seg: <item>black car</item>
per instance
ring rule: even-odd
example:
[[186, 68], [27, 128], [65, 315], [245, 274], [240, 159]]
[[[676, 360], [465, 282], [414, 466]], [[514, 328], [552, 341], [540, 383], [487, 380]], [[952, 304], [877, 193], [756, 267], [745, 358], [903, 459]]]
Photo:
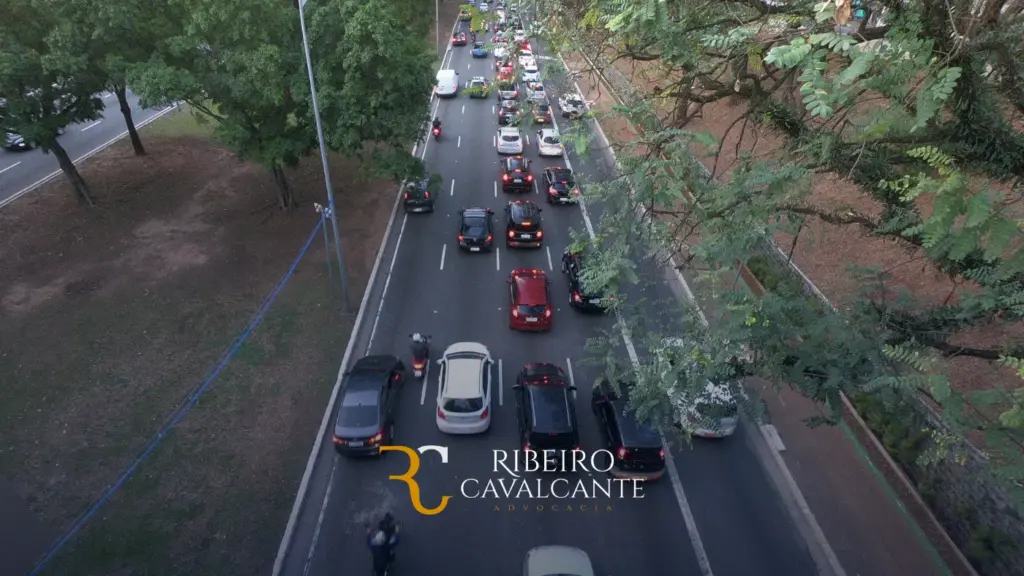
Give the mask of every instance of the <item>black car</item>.
[[519, 103], [514, 100], [503, 100], [500, 105], [498, 111], [498, 125], [501, 126], [517, 125], [520, 117]]
[[544, 233], [542, 227], [541, 209], [533, 202], [528, 200], [518, 200], [508, 203], [505, 209], [506, 223], [506, 247], [533, 247], [540, 248], [543, 243]]
[[601, 292], [587, 289], [583, 284], [581, 277], [583, 273], [584, 264], [582, 255], [566, 250], [562, 258], [562, 272], [566, 275], [568, 282], [570, 306], [580, 311], [604, 311], [605, 307], [604, 296]]
[[633, 410], [628, 407], [629, 385], [624, 383], [616, 389], [606, 380], [602, 380], [593, 388], [591, 404], [605, 443], [605, 447], [612, 455], [613, 460], [610, 475], [621, 478], [657, 479], [665, 473], [665, 452], [659, 432], [652, 425], [638, 420]]
[[502, 158], [500, 162], [501, 172], [502, 191], [506, 193], [514, 192], [523, 193], [529, 193], [533, 187], [534, 181], [534, 176], [529, 172], [530, 161], [519, 155]]
[[379, 446], [392, 443], [394, 438], [394, 417], [398, 402], [398, 395], [405, 378], [405, 366], [397, 357], [390, 355], [372, 355], [359, 359], [347, 374], [347, 381], [342, 392], [333, 438], [334, 446], [339, 453], [350, 455], [380, 455]]
[[460, 248], [473, 252], [490, 251], [493, 245], [493, 211], [488, 208], [467, 208], [459, 211], [460, 217], [460, 227], [458, 237], [458, 243]]
[[544, 170], [544, 182], [546, 190], [546, 195], [548, 203], [566, 204], [572, 203], [574, 198], [578, 197], [580, 192], [576, 182], [574, 173], [571, 169], [560, 167], [551, 167]]
[[[560, 458], [559, 451], [580, 449], [579, 435], [574, 401], [576, 389], [569, 381], [564, 371], [553, 363], [532, 363], [524, 366], [518, 375], [514, 389], [520, 443], [522, 450], [547, 451], [557, 451], [552, 453], [545, 452], [544, 457]], [[565, 461], [571, 461], [572, 456], [566, 456]]]
[[405, 212], [423, 212], [434, 213], [434, 205], [437, 188], [440, 184], [439, 180], [435, 180], [436, 184], [432, 186], [432, 182], [428, 178], [423, 180], [406, 182], [403, 193], [403, 205]]

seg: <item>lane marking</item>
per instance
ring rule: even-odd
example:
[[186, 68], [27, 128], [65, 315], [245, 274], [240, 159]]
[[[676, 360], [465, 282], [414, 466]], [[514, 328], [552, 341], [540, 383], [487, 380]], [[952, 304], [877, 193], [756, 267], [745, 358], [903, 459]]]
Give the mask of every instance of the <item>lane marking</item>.
[[461, 146], [461, 136], [462, 135], [458, 136], [457, 144], [457, 148], [460, 148]]
[[408, 215], [404, 215], [396, 244], [396, 249], [393, 255], [385, 278], [385, 282], [381, 297], [381, 302], [379, 303], [372, 327], [366, 350], [368, 353], [371, 348], [382, 312], [386, 294], [389, 286], [398, 252], [397, 248], [402, 238], [408, 217]]
[[22, 163], [23, 162], [19, 161], [11, 165], [6, 167], [7, 168], [0, 169], [0, 174], [2, 174], [14, 168]]
[[500, 250], [499, 248], [495, 248], [496, 262], [496, 268], [499, 272], [500, 270]]
[[[425, 128], [423, 142], [423, 147], [420, 156], [421, 161], [424, 160], [431, 138], [431, 126], [429, 125]], [[437, 99], [434, 104], [433, 112], [429, 115], [433, 118], [438, 118], [437, 113], [441, 99]], [[415, 155], [416, 146], [414, 144], [413, 152]]]
[[566, 361], [567, 370], [571, 386], [575, 387], [574, 373], [572, 367], [571, 359], [567, 356]]
[[312, 562], [311, 562], [315, 549], [321, 531], [323, 520], [326, 514], [333, 486], [333, 479], [337, 469], [339, 455], [335, 454], [323, 502], [319, 514], [318, 521], [311, 540], [310, 550], [307, 556], [306, 563], [303, 572], [304, 576], [308, 575]]
[[496, 112], [495, 106], [493, 104], [492, 106], [492, 114], [493, 116]]
[[496, 148], [497, 147], [496, 140], [496, 135], [493, 135], [492, 138], [492, 146]]
[[88, 130], [102, 123], [102, 120], [98, 120], [93, 123], [81, 128], [80, 132], [83, 132]]
[[443, 272], [446, 253], [446, 244], [444, 244], [442, 250], [441, 258], [440, 263], [440, 270]]
[[787, 450], [775, 426], [771, 424], [761, 424], [760, 427], [762, 432], [765, 436], [768, 443], [776, 452], [781, 452]]
[[102, 96], [103, 99], [108, 99], [115, 96], [115, 94], [111, 92], [104, 92]]
[[545, 247], [547, 258], [549, 265], [549, 270], [553, 271], [554, 270], [553, 266], [553, 262], [549, 246], [545, 246]]
[[499, 400], [499, 406], [503, 406], [503, 396], [504, 392], [503, 381], [503, 368], [502, 361], [499, 357], [497, 367], [498, 365], [498, 378]]
[[453, 196], [454, 194], [454, 189], [455, 181], [456, 180], [452, 179], [450, 189], [450, 196]]
[[[394, 204], [392, 215], [388, 222], [367, 284], [339, 370], [338, 376], [322, 420], [320, 428], [309, 457], [275, 560], [272, 576], [280, 576], [294, 533], [298, 518], [308, 492], [309, 483], [341, 384], [345, 368], [349, 360], [357, 338], [359, 328], [362, 324], [363, 317], [379, 268], [395, 218], [403, 191], [399, 188]], [[388, 273], [389, 281], [400, 246], [407, 216], [403, 216], [403, 220]], [[388, 283], [387, 281], [381, 297], [381, 305], [378, 309], [367, 350], [369, 349], [380, 316]], [[304, 571], [308, 572], [315, 546], [311, 544]], [[173, 109], [173, 105], [141, 125], [147, 123]], [[321, 528], [323, 517], [318, 518], [317, 531]], [[450, 45], [442, 62], [452, 53]], [[336, 456], [332, 468], [332, 476], [338, 461]], [[460, 22], [456, 19], [452, 29], [453, 33]], [[325, 494], [324, 508], [327, 502], [327, 494]], [[118, 139], [127, 134], [126, 130]], [[417, 150], [414, 144], [413, 153]], [[50, 176], [54, 177], [59, 171]]]
[[539, 194], [539, 187], [536, 180], [534, 180], [534, 192], [535, 194]]
[[495, 181], [494, 184], [494, 197], [497, 198], [497, 181]]
[[465, 112], [465, 105], [463, 104], [461, 109], [461, 113], [464, 114]]
[[529, 134], [525, 134], [526, 145], [529, 146], [530, 142], [529, 138]]
[[471, 63], [468, 63], [467, 66], [467, 70], [471, 69]]
[[425, 404], [426, 391], [429, 385], [429, 371], [431, 362], [428, 357], [421, 383], [421, 393], [420, 402], [421, 406]]
[[[0, 200], [0, 208], [1, 208], [13, 202], [19, 198], [56, 178], [64, 172], [58, 169], [5, 199]], [[100, 152], [128, 135], [128, 131], [124, 130], [123, 132], [84, 154], [72, 161], [76, 165], [83, 161]], [[138, 130], [172, 111], [176, 110], [176, 105], [171, 105], [157, 112], [136, 124], [136, 129]]]

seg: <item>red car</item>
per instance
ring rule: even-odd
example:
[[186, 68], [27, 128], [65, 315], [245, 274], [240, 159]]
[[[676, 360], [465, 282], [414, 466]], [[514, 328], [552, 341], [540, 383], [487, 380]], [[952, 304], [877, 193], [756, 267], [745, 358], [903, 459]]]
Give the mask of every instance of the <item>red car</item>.
[[517, 269], [512, 271], [508, 280], [510, 300], [509, 325], [510, 329], [524, 331], [549, 331], [552, 326], [553, 309], [551, 303], [549, 286], [551, 282], [542, 270], [536, 269]]
[[467, 36], [464, 32], [460, 32], [453, 35], [452, 38], [452, 46], [467, 46]]
[[497, 72], [497, 81], [508, 81], [512, 80], [514, 72], [514, 68], [510, 63], [509, 65], [499, 68]]

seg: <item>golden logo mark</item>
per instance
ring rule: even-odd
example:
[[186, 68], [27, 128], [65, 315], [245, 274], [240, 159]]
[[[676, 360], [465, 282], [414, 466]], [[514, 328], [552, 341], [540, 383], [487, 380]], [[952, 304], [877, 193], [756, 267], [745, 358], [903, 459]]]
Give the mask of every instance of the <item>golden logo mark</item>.
[[405, 473], [398, 475], [390, 475], [388, 480], [399, 480], [408, 486], [411, 502], [415, 510], [424, 515], [435, 515], [441, 513], [446, 507], [452, 496], [445, 495], [441, 497], [440, 504], [433, 508], [427, 508], [422, 504], [420, 487], [415, 477], [419, 470], [421, 464], [420, 455], [430, 451], [437, 452], [441, 457], [442, 463], [448, 463], [448, 448], [444, 446], [428, 445], [422, 446], [415, 450], [406, 446], [394, 445], [396, 446], [382, 446], [378, 449], [382, 452], [391, 451], [398, 451], [406, 454], [409, 459], [409, 467]]

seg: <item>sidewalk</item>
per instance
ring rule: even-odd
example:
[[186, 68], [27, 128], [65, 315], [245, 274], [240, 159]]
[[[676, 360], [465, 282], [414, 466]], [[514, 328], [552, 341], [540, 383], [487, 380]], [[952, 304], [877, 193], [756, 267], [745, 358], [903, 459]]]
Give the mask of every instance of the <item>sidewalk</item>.
[[[836, 427], [809, 429], [803, 421], [821, 411], [814, 403], [785, 386], [779, 393], [766, 395], [770, 421], [781, 439], [781, 455], [839, 561], [848, 576], [920, 576], [944, 574], [971, 575], [958, 560], [956, 551], [944, 542], [944, 533], [935, 534], [935, 526], [926, 523], [927, 535], [909, 513], [897, 494], [906, 492], [905, 487], [892, 488], [886, 478], [896, 474], [887, 468], [884, 458], [863, 447], [857, 440], [856, 421]], [[564, 54], [569, 71], [578, 72], [578, 84], [584, 98], [598, 114], [610, 111], [615, 102], [608, 86], [603, 85], [583, 59]], [[601, 118], [600, 126], [614, 146], [629, 147], [637, 134], [622, 118]], [[938, 552], [932, 542], [936, 542], [943, 553]], [[759, 388], [768, 384], [753, 382]]]

